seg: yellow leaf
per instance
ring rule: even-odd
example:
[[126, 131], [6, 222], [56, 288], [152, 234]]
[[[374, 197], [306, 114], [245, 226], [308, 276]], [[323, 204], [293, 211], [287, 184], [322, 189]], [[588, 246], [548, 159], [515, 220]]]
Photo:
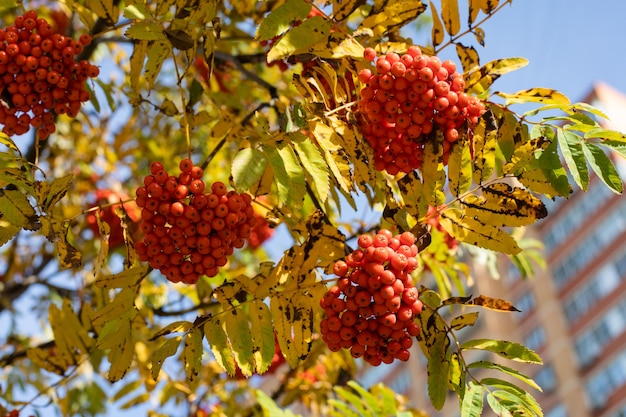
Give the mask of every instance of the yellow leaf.
[[515, 174], [522, 170], [524, 170], [535, 157], [536, 152], [546, 149], [550, 144], [549, 140], [542, 136], [535, 137], [536, 138], [528, 140], [520, 146], [516, 148], [510, 160], [503, 168], [503, 173], [508, 174]]
[[432, 43], [434, 47], [443, 43], [445, 34], [444, 30], [443, 25], [439, 17], [438, 11], [432, 1], [430, 1], [430, 5], [432, 12], [433, 27], [432, 30]]
[[124, 288], [113, 300], [100, 310], [94, 313], [92, 320], [93, 326], [98, 327], [112, 321], [130, 311], [134, 311], [134, 301], [136, 294], [134, 289], [128, 288]]
[[[529, 171], [525, 171], [519, 174], [516, 178], [526, 187], [535, 192], [540, 193], [552, 198], [556, 196], [566, 197], [567, 198], [571, 192], [571, 187], [569, 187], [569, 193], [561, 192], [554, 187], [542, 169], [536, 169]], [[564, 183], [568, 179], [564, 178]]]
[[311, 10], [311, 4], [303, 0], [293, 0], [284, 3], [274, 9], [262, 20], [255, 33], [255, 38], [259, 40], [268, 40], [280, 35], [289, 29], [293, 22], [305, 19]]
[[188, 332], [193, 327], [193, 323], [188, 321], [177, 321], [172, 323], [171, 323], [166, 326], [154, 334], [149, 340], [153, 341], [161, 337], [174, 333], [184, 332]]
[[341, 141], [343, 137], [339, 136], [333, 128], [319, 121], [312, 121], [309, 125], [314, 136], [324, 153], [325, 159], [333, 176], [339, 187], [347, 193], [353, 192], [354, 188], [352, 177], [352, 172], [350, 166], [350, 162], [346, 154], [346, 150], [342, 149]]
[[526, 66], [529, 63], [527, 59], [519, 57], [515, 57], [513, 58], [508, 58], [491, 61], [479, 68], [471, 71], [465, 74], [466, 92], [479, 95], [487, 91], [492, 84], [502, 75]]
[[261, 374], [267, 371], [272, 361], [275, 350], [275, 339], [273, 327], [268, 325], [271, 321], [271, 313], [267, 304], [260, 300], [252, 300], [249, 305], [250, 327], [252, 339], [252, 347], [253, 357], [257, 373]]
[[288, 32], [276, 42], [268, 52], [267, 57], [268, 62], [272, 62], [281, 59], [283, 59], [296, 54], [311, 53], [311, 47], [318, 43], [323, 42], [328, 39], [333, 23], [320, 16], [316, 16], [305, 20], [300, 26], [295, 27]]
[[87, 0], [85, 6], [93, 12], [100, 18], [104, 20], [107, 26], [111, 26], [115, 25], [119, 18], [119, 12], [118, 8], [116, 4], [117, 2], [113, 0]]
[[133, 47], [133, 51], [130, 58], [130, 85], [133, 92], [138, 95], [140, 91], [139, 83], [143, 68], [144, 64], [148, 51], [148, 41], [136, 41]]
[[152, 89], [153, 86], [165, 59], [169, 57], [171, 52], [171, 46], [169, 41], [165, 40], [159, 40], [151, 43], [147, 53], [147, 60], [144, 72], [144, 76], [148, 89]]
[[461, 61], [462, 67], [464, 72], [467, 72], [479, 66], [480, 65], [479, 56], [476, 50], [472, 45], [468, 47], [461, 44], [462, 43], [457, 43], [456, 46], [457, 55]]
[[458, 0], [442, 0], [441, 6], [443, 11], [441, 12], [443, 23], [445, 27], [447, 32], [452, 36], [456, 35], [460, 29], [460, 19], [458, 7]]
[[497, 227], [480, 221], [480, 219], [465, 216], [463, 212], [457, 209], [448, 209], [440, 214], [440, 223], [449, 234], [459, 241], [495, 251], [500, 253], [515, 254], [521, 251], [514, 238]]
[[339, 22], [344, 20], [350, 16], [353, 12], [363, 5], [364, 1], [362, 0], [343, 0], [341, 1], [333, 1], [332, 16], [335, 21]]
[[56, 352], [55, 348], [46, 349], [38, 348], [31, 348], [26, 351], [27, 357], [37, 366], [49, 372], [55, 373], [59, 375], [64, 375], [69, 366]]
[[416, 171], [412, 171], [398, 180], [397, 184], [404, 204], [404, 208], [412, 215], [417, 218], [419, 218], [426, 214], [429, 205], [423, 195], [423, 187], [422, 182]]
[[414, 20], [426, 10], [427, 6], [420, 0], [392, 0], [384, 3], [384, 7], [376, 13], [370, 15], [361, 23], [360, 28], [370, 28], [374, 37], [379, 37], [393, 31], [400, 29], [401, 27]]
[[148, 267], [145, 265], [141, 265], [126, 269], [116, 274], [111, 275], [99, 276], [96, 282], [96, 286], [103, 288], [128, 288], [133, 287], [139, 284], [141, 280], [145, 277], [148, 271]]
[[134, 354], [134, 341], [132, 335], [132, 322], [138, 313], [134, 310], [130, 310], [107, 322], [99, 333], [98, 340], [96, 344], [99, 349], [105, 350], [109, 349], [108, 359], [111, 365], [107, 377], [110, 382], [114, 382], [122, 379], [131, 367]]
[[465, 216], [476, 218], [482, 223], [486, 223], [497, 226], [525, 226], [533, 223], [547, 216], [547, 210], [544, 204], [537, 198], [524, 189], [516, 187], [512, 187], [504, 183], [497, 183], [483, 188], [483, 197], [478, 197], [474, 195], [469, 195], [460, 201], [465, 207]]
[[495, 9], [498, 6], [499, 0], [469, 0], [469, 23], [471, 24], [475, 21], [479, 11], [481, 11], [486, 14], [491, 14]]
[[287, 362], [292, 368], [296, 368], [300, 361], [305, 360], [311, 350], [313, 325], [314, 309], [313, 305], [315, 301], [305, 297], [297, 297], [299, 304], [295, 303], [294, 294], [279, 294], [271, 298], [270, 303], [270, 308], [277, 336], [281, 351]]
[[489, 178], [495, 166], [495, 159], [498, 130], [492, 114], [489, 110], [482, 115], [474, 129], [473, 139], [474, 143], [473, 178], [474, 183], [481, 184]]
[[154, 381], [158, 380], [159, 374], [163, 364], [166, 358], [174, 355], [177, 351], [180, 344], [182, 340], [182, 336], [176, 337], [165, 340], [163, 344], [155, 351], [152, 360], [151, 374]]
[[214, 315], [208, 317], [203, 326], [204, 333], [209, 344], [212, 352], [217, 362], [230, 376], [234, 376], [236, 371], [232, 349], [224, 328], [224, 323], [222, 320], [221, 315]]
[[546, 104], [553, 104], [566, 105], [570, 104], [570, 100], [563, 94], [554, 89], [542, 88], [532, 88], [530, 89], [522, 90], [512, 94], [509, 94], [501, 92], [496, 92], [497, 95], [506, 99], [505, 104], [507, 106], [520, 103], [536, 102]]
[[309, 48], [307, 53], [323, 59], [338, 59], [346, 57], [357, 59], [362, 59], [364, 47], [349, 34], [342, 32], [330, 32], [326, 42], [319, 42]]
[[450, 154], [448, 160], [448, 169], [449, 189], [453, 196], [458, 196], [468, 191], [472, 183], [472, 164], [467, 135], [463, 135], [457, 142], [452, 145]]
[[183, 356], [184, 363], [187, 379], [187, 381], [193, 381], [199, 374], [201, 366], [202, 352], [203, 354], [202, 342], [203, 336], [202, 331], [198, 328], [193, 328], [185, 337], [185, 342]]
[[446, 178], [446, 174], [442, 163], [443, 147], [443, 134], [441, 130], [437, 130], [435, 140], [429, 140], [424, 144], [422, 165], [423, 189], [422, 193], [428, 205], [435, 207], [444, 203], [445, 199], [445, 195], [443, 191]]
[[165, 40], [168, 38], [164, 32], [163, 27], [156, 22], [147, 20], [143, 20], [134, 23], [130, 25], [123, 35], [134, 40], [150, 41], [161, 40]]

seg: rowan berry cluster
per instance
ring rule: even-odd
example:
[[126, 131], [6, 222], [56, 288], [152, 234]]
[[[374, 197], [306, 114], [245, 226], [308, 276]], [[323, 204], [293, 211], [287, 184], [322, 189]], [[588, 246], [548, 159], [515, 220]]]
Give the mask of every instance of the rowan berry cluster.
[[393, 175], [402, 172], [407, 173], [421, 167], [424, 142], [437, 127], [443, 131], [444, 164], [446, 163], [452, 144], [459, 139], [459, 128], [466, 128], [471, 131], [484, 111], [484, 106], [480, 100], [464, 93], [465, 83], [462, 75], [456, 72], [456, 65], [452, 60], [441, 61], [437, 56], [424, 56], [418, 46], [410, 46], [405, 54], [401, 55], [392, 52], [378, 57], [373, 48], [365, 48], [364, 55], [366, 60], [375, 61], [375, 69], [365, 68], [358, 73], [359, 80], [366, 85], [360, 90], [359, 111], [361, 117], [359, 123], [363, 134], [374, 150], [375, 158], [374, 163], [377, 170], [384, 170]]
[[227, 256], [231, 255], [234, 249], [243, 247], [252, 227], [256, 224], [250, 195], [229, 191], [223, 183], [217, 181], [211, 185], [210, 192], [205, 192], [202, 168], [193, 164], [190, 159], [183, 159], [180, 163], [180, 173], [178, 177], [170, 176], [160, 162], [152, 162], [150, 166], [151, 174], [144, 178], [144, 185], [136, 189], [136, 203], [141, 209], [141, 230], [145, 237], [134, 246], [141, 261], [149, 261], [150, 266], [161, 271], [169, 281], [195, 284], [202, 275], [211, 277], [217, 275], [218, 269], [227, 263]]
[[409, 350], [413, 343], [412, 337], [416, 336], [420, 330], [419, 325], [413, 321], [422, 309], [422, 303], [418, 298], [418, 292], [412, 281], [411, 272], [419, 265], [416, 256], [418, 252], [414, 234], [407, 232], [394, 236], [390, 231], [382, 229], [374, 236], [367, 234], [361, 235], [358, 239], [359, 248], [347, 256], [345, 261], [339, 260], [334, 264], [333, 273], [338, 276], [337, 283], [328, 289], [320, 302], [321, 307], [325, 310], [326, 316], [320, 323], [322, 337], [331, 351], [337, 351], [343, 348], [349, 349], [354, 358], [363, 357], [365, 361], [375, 366], [385, 363], [390, 364], [396, 359], [407, 361], [410, 355]]
[[4, 126], [2, 131], [8, 135], [25, 134], [31, 126], [37, 129], [40, 138], [46, 138], [55, 131], [54, 115], [64, 114], [74, 118], [80, 110], [81, 103], [89, 100], [90, 96], [85, 85], [85, 80], [98, 76], [99, 69], [85, 60], [76, 63], [75, 56], [81, 53], [85, 45], [91, 44], [91, 37], [84, 33], [77, 41], [53, 31], [51, 24], [45, 18], [38, 18], [37, 11], [29, 10], [23, 15], [15, 17], [15, 24], [0, 30], [0, 90], [7, 99], [8, 105], [1, 103], [0, 108], [0, 121]]

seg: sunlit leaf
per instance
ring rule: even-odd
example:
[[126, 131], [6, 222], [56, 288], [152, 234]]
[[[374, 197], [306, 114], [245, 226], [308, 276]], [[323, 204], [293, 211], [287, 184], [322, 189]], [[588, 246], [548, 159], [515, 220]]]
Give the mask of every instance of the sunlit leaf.
[[483, 405], [483, 399], [484, 393], [483, 388], [480, 384], [476, 384], [472, 382], [469, 382], [469, 387], [466, 391], [461, 404], [461, 417], [479, 417], [482, 415]]
[[232, 161], [231, 172], [236, 189], [248, 190], [251, 186], [259, 180], [263, 174], [267, 166], [267, 159], [261, 151], [251, 147], [241, 149], [235, 156]]
[[454, 36], [459, 32], [460, 28], [460, 18], [457, 0], [442, 0], [441, 5], [442, 9], [441, 14], [444, 26], [447, 32], [450, 36]]
[[533, 351], [520, 344], [512, 342], [499, 340], [481, 339], [475, 339], [464, 342], [461, 346], [462, 349], [471, 349], [486, 350], [495, 353], [504, 358], [519, 362], [539, 364], [543, 363], [540, 357]]
[[393, 0], [383, 3], [384, 5], [377, 13], [371, 14], [361, 23], [361, 27], [370, 28], [374, 36], [379, 36], [401, 28], [401, 27], [414, 20], [426, 10], [427, 6], [420, 0]]
[[589, 181], [589, 175], [584, 153], [582, 147], [583, 147], [581, 139], [578, 135], [561, 129], [557, 129], [556, 134], [561, 153], [574, 180], [579, 187], [584, 191], [586, 191]]
[[234, 376], [236, 371], [234, 358], [230, 344], [224, 328], [224, 324], [219, 314], [215, 316], [209, 316], [204, 323], [203, 330], [212, 352], [217, 362], [230, 376]]
[[499, 96], [505, 98], [505, 105], [508, 105], [522, 103], [535, 102], [547, 104], [553, 104], [568, 105], [570, 102], [568, 98], [563, 94], [554, 89], [542, 88], [530, 88], [532, 89], [522, 90], [511, 94], [500, 92], [494, 93]]
[[318, 43], [328, 39], [333, 23], [320, 16], [316, 16], [305, 20], [301, 25], [295, 27], [290, 30], [274, 44], [267, 54], [267, 59], [269, 63], [280, 59], [283, 59], [295, 54], [309, 53], [309, 48]]
[[198, 328], [193, 328], [184, 338], [184, 348], [183, 353], [184, 367], [186, 372], [187, 380], [192, 381], [196, 379], [200, 372], [202, 355], [203, 351], [202, 344], [203, 332]]
[[546, 208], [542, 201], [523, 188], [516, 187], [512, 187], [505, 183], [496, 183], [482, 188], [483, 197], [479, 197], [475, 195], [471, 194], [462, 199], [461, 202], [465, 209], [465, 216], [477, 218], [482, 222], [498, 226], [523, 226], [531, 224], [538, 220], [546, 217], [548, 213]]
[[623, 192], [623, 182], [618, 172], [613, 163], [603, 150], [597, 146], [590, 143], [584, 142], [582, 149], [586, 159], [597, 176], [615, 193], [620, 194]]
[[293, 22], [305, 19], [311, 10], [311, 4], [303, 0], [296, 0], [286, 2], [272, 10], [261, 22], [256, 31], [255, 38], [259, 40], [268, 40], [283, 33], [290, 28]]
[[427, 366], [428, 378], [428, 396], [434, 408], [438, 410], [442, 409], [445, 403], [448, 390], [448, 380], [449, 358], [447, 350], [448, 345], [446, 342], [448, 336], [443, 333], [435, 338], [435, 342], [430, 348], [430, 355]]
[[488, 90], [491, 85], [502, 75], [526, 66], [529, 63], [527, 59], [519, 57], [508, 58], [491, 61], [479, 68], [471, 71], [465, 75], [466, 89], [469, 93], [480, 94]]
[[449, 234], [456, 239], [462, 242], [504, 253], [508, 253], [512, 254], [519, 253], [520, 249], [513, 237], [497, 227], [483, 222], [479, 219], [463, 215], [461, 211], [454, 209], [449, 209], [441, 214], [440, 223]]
[[478, 318], [479, 312], [471, 312], [467, 313], [454, 317], [450, 322], [450, 327], [455, 330], [459, 330], [468, 326], [473, 326]]
[[444, 30], [443, 25], [439, 17], [439, 15], [435, 5], [430, 0], [429, 2], [432, 13], [432, 18], [433, 24], [431, 37], [432, 39], [432, 43], [434, 47], [443, 43], [445, 34]]
[[126, 37], [136, 40], [152, 41], [159, 40], [166, 40], [167, 37], [163, 29], [159, 24], [154, 21], [150, 20], [144, 20], [133, 23], [124, 33]]
[[480, 66], [479, 56], [476, 50], [473, 46], [465, 46], [460, 43], [456, 43], [456, 49], [457, 55], [461, 61], [462, 67], [464, 72], [467, 72], [479, 66]]

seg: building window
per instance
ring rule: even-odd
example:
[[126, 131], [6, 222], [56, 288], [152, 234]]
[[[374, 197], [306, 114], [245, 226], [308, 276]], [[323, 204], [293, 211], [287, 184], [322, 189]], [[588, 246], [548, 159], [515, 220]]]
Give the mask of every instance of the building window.
[[532, 311], [536, 305], [536, 301], [534, 295], [531, 291], [527, 291], [518, 298], [515, 303], [515, 307], [520, 311], [516, 316], [516, 318], [521, 319], [529, 315]]
[[626, 329], [626, 300], [606, 312], [590, 329], [586, 331], [577, 338], [575, 344], [579, 363], [581, 367], [587, 366], [600, 355], [605, 347], [613, 340], [620, 336]]
[[535, 374], [534, 378], [535, 382], [541, 387], [544, 393], [548, 393], [554, 390], [557, 383], [556, 379], [556, 375], [553, 368], [551, 364], [546, 364]]
[[609, 397], [623, 386], [626, 382], [626, 349], [592, 377], [588, 381], [586, 385], [587, 396], [592, 408], [597, 409], [605, 406]]
[[[585, 267], [612, 243], [620, 234], [626, 230], [626, 200], [610, 213], [606, 217], [602, 222], [579, 246], [575, 248], [557, 265], [553, 268], [555, 283], [558, 289], [562, 289], [575, 275]], [[574, 220], [568, 219], [574, 223]]]
[[559, 404], [544, 415], [544, 417], [568, 417], [567, 411], [566, 410], [563, 404]]
[[543, 347], [546, 341], [546, 335], [543, 326], [537, 326], [528, 333], [524, 339], [524, 345], [533, 351], [537, 351]]
[[587, 312], [590, 307], [596, 305], [597, 302], [615, 290], [626, 277], [626, 252], [620, 254], [602, 267], [591, 279], [564, 302], [564, 309], [567, 320], [571, 324]]

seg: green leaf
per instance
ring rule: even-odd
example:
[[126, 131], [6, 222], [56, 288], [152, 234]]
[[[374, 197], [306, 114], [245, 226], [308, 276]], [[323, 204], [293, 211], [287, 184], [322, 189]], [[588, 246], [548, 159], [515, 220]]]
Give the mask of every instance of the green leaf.
[[242, 190], [249, 190], [261, 177], [267, 167], [267, 160], [263, 152], [251, 147], [240, 149], [240, 151], [233, 157], [231, 168], [231, 172], [233, 179], [236, 188]]
[[448, 373], [450, 364], [448, 354], [448, 345], [446, 342], [448, 336], [444, 333], [438, 333], [434, 343], [431, 347], [427, 365], [428, 379], [428, 396], [434, 408], [438, 410], [442, 409], [445, 403], [448, 389]]
[[621, 194], [623, 191], [623, 183], [618, 172], [609, 157], [605, 154], [603, 150], [597, 146], [586, 142], [583, 145], [583, 152], [592, 169], [611, 190], [617, 194]]
[[461, 345], [461, 349], [474, 349], [490, 351], [504, 358], [519, 362], [538, 364], [542, 364], [542, 358], [533, 351], [520, 344], [512, 342], [500, 340], [480, 339], [476, 339], [465, 342]]
[[253, 392], [255, 397], [262, 409], [264, 417], [293, 417], [295, 416], [292, 411], [288, 409], [284, 409], [278, 406], [274, 400], [268, 395], [260, 389], [254, 389]]
[[150, 20], [142, 20], [134, 23], [126, 30], [124, 34], [129, 38], [136, 40], [147, 40], [151, 41], [158, 40], [167, 40], [167, 37], [162, 28], [157, 22]]
[[0, 12], [18, 7], [17, 1], [15, 0], [0, 0]]
[[494, 398], [499, 398], [504, 401], [499, 402], [512, 414], [517, 415], [541, 416], [543, 415], [540, 407], [532, 397], [530, 401], [528, 399], [529, 396], [525, 393], [521, 393], [513, 389], [497, 389], [490, 392]]
[[[335, 386], [333, 389], [337, 396], [341, 399], [347, 404], [349, 404], [356, 409], [358, 416], [371, 416], [373, 415], [372, 411], [367, 409], [363, 403], [363, 400], [350, 389], [339, 386]], [[373, 396], [370, 393], [366, 392], [364, 395], [371, 397]]]
[[303, 0], [292, 0], [284, 3], [270, 12], [261, 22], [256, 31], [255, 38], [259, 40], [268, 40], [280, 35], [290, 28], [294, 21], [299, 21], [305, 19], [311, 10], [311, 4]]
[[502, 372], [515, 378], [525, 383], [538, 391], [542, 391], [541, 387], [533, 380], [526, 375], [514, 369], [489, 361], [479, 361], [468, 364], [468, 369], [472, 369], [476, 368], [496, 370]]
[[483, 385], [495, 388], [499, 390], [507, 392], [513, 395], [513, 398], [518, 402], [523, 404], [532, 412], [537, 415], [542, 415], [541, 408], [535, 398], [527, 392], [519, 387], [507, 381], [497, 378], [484, 378], [479, 382]]
[[461, 404], [461, 417], [480, 417], [482, 413], [483, 407], [483, 399], [484, 391], [482, 386], [469, 381], [469, 387], [466, 391]]
[[320, 16], [316, 16], [305, 20], [301, 25], [292, 29], [283, 36], [279, 41], [274, 44], [267, 54], [267, 59], [270, 63], [277, 60], [286, 58], [295, 54], [308, 53], [309, 48], [318, 43], [328, 39], [333, 23]]
[[609, 130], [602, 128], [595, 128], [585, 132], [584, 137], [585, 139], [598, 138], [611, 141], [618, 142], [626, 143], [626, 134], [617, 131]]
[[559, 146], [560, 149], [567, 166], [576, 184], [584, 191], [586, 191], [589, 181], [589, 175], [586, 161], [580, 136], [568, 131], [561, 129], [557, 129], [556, 134]]

